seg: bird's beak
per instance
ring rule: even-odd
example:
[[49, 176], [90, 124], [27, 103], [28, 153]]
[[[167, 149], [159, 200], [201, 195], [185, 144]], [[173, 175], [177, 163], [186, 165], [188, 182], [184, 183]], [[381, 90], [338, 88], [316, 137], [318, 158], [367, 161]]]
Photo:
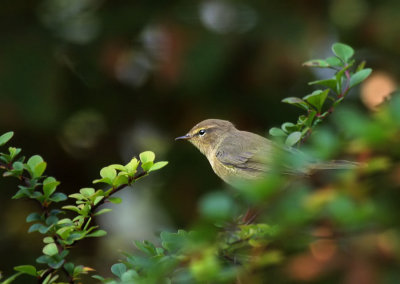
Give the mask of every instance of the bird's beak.
[[191, 135], [190, 134], [186, 134], [186, 135], [175, 138], [175, 140], [187, 140], [191, 138]]

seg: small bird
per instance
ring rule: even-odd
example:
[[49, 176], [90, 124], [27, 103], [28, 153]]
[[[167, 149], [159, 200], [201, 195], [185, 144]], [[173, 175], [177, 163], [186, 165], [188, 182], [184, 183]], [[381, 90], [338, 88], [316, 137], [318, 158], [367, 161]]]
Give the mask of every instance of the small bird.
[[[274, 159], [281, 154], [283, 155], [287, 154], [294, 157], [305, 156], [301, 151], [291, 148], [285, 147], [254, 133], [239, 130], [229, 121], [217, 119], [207, 119], [195, 125], [186, 135], [178, 137], [174, 140], [188, 140], [205, 155], [210, 163], [213, 170], [220, 178], [230, 185], [235, 186], [240, 182], [260, 179], [273, 169], [274, 165]], [[357, 163], [345, 161], [335, 161], [324, 163], [312, 162], [310, 160], [305, 162], [302, 167], [296, 167], [290, 164], [282, 164], [282, 173], [301, 175], [306, 175], [311, 171], [315, 169], [349, 169], [357, 167]]]

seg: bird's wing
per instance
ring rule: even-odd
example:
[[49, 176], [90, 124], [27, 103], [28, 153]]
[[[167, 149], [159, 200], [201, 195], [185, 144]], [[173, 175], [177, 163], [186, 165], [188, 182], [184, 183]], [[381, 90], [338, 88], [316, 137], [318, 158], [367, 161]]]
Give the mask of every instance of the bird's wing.
[[224, 139], [228, 139], [229, 143], [221, 143], [215, 154], [217, 160], [226, 166], [236, 168], [244, 171], [258, 173], [268, 172], [269, 168], [269, 163], [271, 163], [271, 158], [272, 142], [261, 136], [248, 132], [239, 131], [235, 134]]

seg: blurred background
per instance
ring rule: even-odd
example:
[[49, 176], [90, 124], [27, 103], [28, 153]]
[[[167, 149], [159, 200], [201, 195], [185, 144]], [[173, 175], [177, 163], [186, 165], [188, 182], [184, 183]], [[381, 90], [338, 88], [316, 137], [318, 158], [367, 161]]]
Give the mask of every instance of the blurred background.
[[[160, 231], [190, 228], [198, 213], [197, 201], [209, 190], [226, 187], [213, 173], [206, 159], [189, 143], [173, 141], [175, 137], [185, 134], [193, 125], [206, 118], [229, 119], [239, 128], [266, 135], [270, 127], [295, 119], [298, 113], [296, 109], [280, 102], [282, 98], [290, 96], [302, 97], [314, 90], [306, 82], [327, 76], [322, 72], [312, 72], [301, 64], [308, 59], [330, 56], [330, 45], [338, 40], [356, 48], [357, 59], [365, 59], [375, 73], [348, 100], [368, 112], [396, 87], [400, 72], [400, 4], [399, 0], [271, 1], [149, 1], [55, 0], [27, 1], [15, 0], [0, 4], [0, 132], [16, 131], [11, 145], [23, 148], [24, 155], [40, 154], [48, 163], [47, 174], [55, 176], [61, 183], [59, 190], [69, 194], [91, 185], [91, 181], [98, 178], [101, 167], [115, 163], [125, 163], [144, 150], [154, 150], [157, 159], [170, 161], [167, 167], [122, 192], [123, 203], [112, 207], [114, 211], [97, 220], [109, 233], [105, 238], [81, 242], [78, 249], [72, 250], [72, 256], [80, 263], [96, 268], [99, 275], [110, 275], [109, 266], [121, 257], [121, 251], [133, 249], [132, 240], [154, 239]], [[6, 275], [11, 275], [13, 266], [34, 263], [42, 248], [41, 234], [26, 234], [29, 225], [24, 222], [26, 216], [37, 208], [31, 202], [10, 200], [16, 189], [17, 181], [0, 179], [0, 270]]]

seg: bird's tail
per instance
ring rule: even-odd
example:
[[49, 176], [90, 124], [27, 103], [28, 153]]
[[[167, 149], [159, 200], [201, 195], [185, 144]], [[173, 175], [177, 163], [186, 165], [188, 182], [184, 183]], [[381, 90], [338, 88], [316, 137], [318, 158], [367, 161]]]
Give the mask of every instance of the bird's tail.
[[332, 161], [327, 162], [315, 163], [310, 165], [308, 170], [310, 171], [319, 170], [330, 170], [341, 169], [348, 170], [360, 168], [364, 167], [365, 165], [360, 163], [343, 160], [334, 160]]

